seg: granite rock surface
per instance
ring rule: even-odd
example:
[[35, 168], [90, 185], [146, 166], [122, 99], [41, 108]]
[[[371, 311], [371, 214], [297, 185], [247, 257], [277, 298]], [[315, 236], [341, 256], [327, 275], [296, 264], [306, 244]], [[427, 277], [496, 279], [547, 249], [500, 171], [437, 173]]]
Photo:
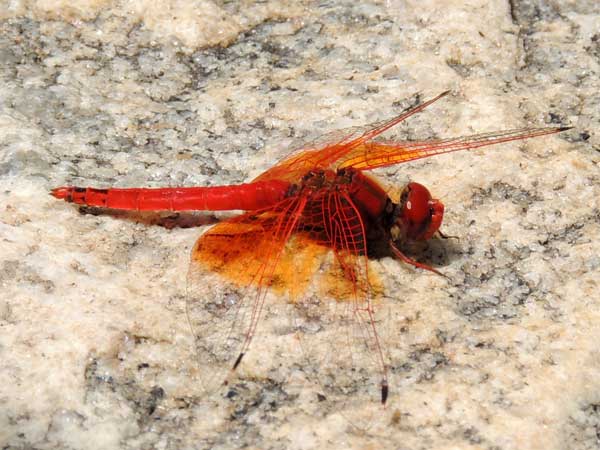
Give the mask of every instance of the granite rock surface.
[[[75, 2], [49, 1], [0, 1], [0, 423], [0, 448], [178, 449], [187, 448], [277, 448], [544, 449], [591, 449], [600, 446], [600, 170], [600, 8], [596, 1], [312, 1], [217, 2], [205, 1], [91, 0]], [[458, 240], [435, 240], [417, 249], [416, 257], [436, 265], [449, 279], [421, 272], [389, 258], [371, 261], [370, 269], [381, 281], [388, 318], [381, 332], [389, 359], [390, 399], [384, 410], [373, 395], [352, 392], [345, 407], [326, 398], [301, 357], [285, 317], [265, 317], [235, 382], [218, 395], [207, 398], [195, 378], [205, 367], [196, 359], [185, 310], [187, 268], [194, 241], [212, 224], [231, 214], [161, 215], [107, 213], [60, 203], [46, 194], [58, 185], [139, 187], [228, 184], [251, 180], [293, 149], [327, 131], [375, 122], [450, 88], [453, 94], [389, 132], [390, 139], [429, 139], [528, 126], [572, 125], [573, 129], [558, 135], [433, 158], [378, 170], [374, 175], [391, 188], [412, 180], [425, 184], [447, 206], [443, 230]], [[367, 430], [358, 430], [340, 412], [353, 418], [367, 413], [376, 418]]]

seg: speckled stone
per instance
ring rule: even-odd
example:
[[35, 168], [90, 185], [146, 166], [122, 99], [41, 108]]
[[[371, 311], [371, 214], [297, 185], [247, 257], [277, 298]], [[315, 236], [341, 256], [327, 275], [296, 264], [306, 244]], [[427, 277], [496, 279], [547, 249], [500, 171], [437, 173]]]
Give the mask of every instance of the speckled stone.
[[[264, 2], [50, 0], [0, 2], [0, 395], [0, 448], [180, 449], [199, 448], [323, 449], [328, 448], [465, 449], [592, 449], [600, 446], [600, 238], [600, 133], [600, 10], [596, 1], [380, 1]], [[184, 227], [172, 227], [169, 217], [103, 213], [58, 202], [46, 193], [59, 185], [108, 186], [166, 186], [238, 183], [252, 179], [292, 149], [326, 131], [374, 122], [450, 88], [454, 94], [392, 130], [387, 136], [412, 139], [455, 136], [524, 126], [571, 125], [575, 128], [559, 135], [444, 156], [379, 170], [375, 173], [386, 185], [398, 186], [410, 179], [426, 184], [446, 205], [444, 231], [459, 240], [436, 240], [417, 250], [420, 257], [435, 264], [450, 280], [415, 270], [388, 258], [370, 263], [385, 289], [387, 319], [382, 334], [389, 357], [390, 399], [385, 410], [370, 396], [350, 396], [348, 415], [374, 414], [377, 418], [367, 431], [356, 430], [326, 398], [310, 374], [319, 367], [305, 367], [282, 317], [266, 317], [234, 383], [218, 397], [206, 398], [195, 379], [203, 364], [196, 361], [185, 311], [186, 275], [190, 251], [197, 237], [225, 213], [190, 216]]]

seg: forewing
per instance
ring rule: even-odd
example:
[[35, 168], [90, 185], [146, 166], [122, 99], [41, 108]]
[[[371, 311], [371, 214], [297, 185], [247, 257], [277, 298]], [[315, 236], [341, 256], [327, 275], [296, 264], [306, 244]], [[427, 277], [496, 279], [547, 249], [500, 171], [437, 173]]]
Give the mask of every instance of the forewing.
[[568, 128], [560, 127], [550, 127], [546, 128], [525, 128], [479, 134], [440, 140], [398, 142], [376, 141], [366, 142], [356, 147], [338, 161], [338, 168], [353, 168], [361, 170], [368, 170], [415, 160], [435, 155], [463, 150], [468, 150], [501, 143], [552, 134], [562, 131]]
[[287, 241], [297, 225], [306, 200], [300, 197], [286, 200], [267, 210], [250, 212], [233, 218], [216, 225], [199, 238], [192, 252], [188, 276], [187, 315], [194, 337], [199, 366], [199, 378], [207, 394], [211, 394], [224, 384], [247, 350], [256, 331], [267, 291], [274, 283], [279, 263]]
[[336, 131], [325, 135], [295, 151], [290, 155], [262, 174], [253, 181], [261, 181], [274, 179], [297, 182], [310, 170], [335, 168], [339, 160], [347, 159], [346, 155], [412, 115], [421, 111], [431, 104], [449, 93], [447, 91], [434, 98], [410, 109], [391, 119], [377, 122], [361, 127], [355, 127]]
[[319, 235], [313, 235], [312, 240], [333, 249], [333, 257], [325, 260], [306, 295], [293, 303], [299, 336], [306, 362], [304, 366], [309, 375], [319, 381], [321, 391], [332, 407], [339, 411], [353, 424], [360, 428], [367, 428], [374, 416], [381, 416], [381, 404], [387, 400], [387, 379], [386, 358], [376, 329], [381, 321], [374, 300], [373, 286], [369, 277], [364, 227], [360, 215], [347, 194], [342, 191], [333, 191], [322, 197], [320, 206], [315, 206], [308, 213], [322, 211], [327, 221], [326, 229]]

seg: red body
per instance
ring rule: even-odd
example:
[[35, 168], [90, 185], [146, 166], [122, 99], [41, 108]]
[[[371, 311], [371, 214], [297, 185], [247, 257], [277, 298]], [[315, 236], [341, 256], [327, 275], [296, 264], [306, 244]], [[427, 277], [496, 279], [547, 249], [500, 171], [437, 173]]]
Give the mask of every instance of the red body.
[[273, 180], [269, 181], [227, 186], [203, 187], [151, 188], [115, 188], [107, 189], [68, 187], [54, 189], [51, 194], [66, 201], [84, 205], [115, 209], [145, 211], [231, 210], [253, 210], [263, 208], [282, 200], [289, 190], [290, 184], [284, 181]]
[[[319, 247], [333, 250], [343, 281], [350, 286], [344, 292], [351, 298], [336, 300], [321, 318], [339, 322], [340, 332], [325, 338], [332, 348], [318, 363], [326, 373], [326, 384], [333, 387], [327, 397], [355, 390], [354, 377], [363, 376], [359, 385], [378, 385], [382, 404], [388, 397], [387, 366], [378, 335], [367, 264], [367, 246], [378, 240], [402, 261], [438, 273], [435, 269], [406, 257], [400, 249], [404, 241], [429, 239], [439, 230], [445, 208], [424, 186], [413, 182], [406, 186], [398, 203], [394, 203], [378, 183], [365, 175], [364, 171], [445, 153], [481, 147], [555, 133], [568, 129], [563, 127], [518, 129], [440, 140], [397, 142], [374, 140], [379, 135], [447, 94], [446, 92], [413, 108], [388, 121], [380, 122], [358, 129], [337, 132], [334, 137], [318, 146], [309, 146], [293, 153], [250, 183], [230, 186], [145, 189], [59, 187], [50, 192], [57, 198], [82, 205], [131, 210], [243, 210], [247, 212], [221, 222], [202, 235], [192, 251], [188, 292], [192, 295], [207, 283], [194, 280], [204, 269], [217, 272], [234, 283], [230, 289], [221, 289], [214, 295], [201, 295], [196, 299], [188, 299], [188, 317], [198, 341], [203, 343], [196, 348], [203, 363], [208, 362], [234, 370], [240, 363], [255, 333], [268, 288], [285, 280], [287, 272], [278, 268], [286, 252], [292, 251], [292, 262], [300, 268], [305, 248], [287, 246], [293, 233], [301, 233], [318, 243]], [[217, 387], [215, 373], [203, 369], [200, 374], [207, 391]], [[251, 299], [231, 295], [239, 285], [254, 285], [255, 292]], [[378, 382], [369, 379], [374, 367], [378, 367]], [[303, 313], [319, 306], [321, 298], [315, 303], [307, 304]]]

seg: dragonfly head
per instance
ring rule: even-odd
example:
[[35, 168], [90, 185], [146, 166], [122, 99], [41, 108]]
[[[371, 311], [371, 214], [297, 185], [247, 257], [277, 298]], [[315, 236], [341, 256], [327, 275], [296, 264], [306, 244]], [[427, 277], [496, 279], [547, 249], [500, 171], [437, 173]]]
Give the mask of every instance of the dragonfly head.
[[431, 238], [439, 228], [442, 222], [444, 209], [444, 205], [438, 200], [433, 198], [427, 188], [418, 183], [412, 182], [406, 185], [402, 192], [399, 203], [396, 206], [394, 214], [394, 224], [392, 228], [392, 233], [394, 240], [402, 239], [417, 240], [425, 240]]

